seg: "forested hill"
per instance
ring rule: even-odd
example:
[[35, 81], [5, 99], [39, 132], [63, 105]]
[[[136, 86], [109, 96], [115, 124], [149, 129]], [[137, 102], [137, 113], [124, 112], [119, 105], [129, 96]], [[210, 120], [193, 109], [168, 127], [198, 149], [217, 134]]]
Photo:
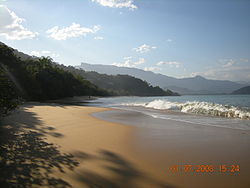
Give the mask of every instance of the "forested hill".
[[250, 94], [250, 86], [246, 86], [246, 87], [241, 88], [233, 92], [232, 94]]
[[177, 93], [175, 93], [169, 90], [164, 90], [157, 86], [155, 87], [152, 86], [145, 81], [142, 80], [128, 75], [113, 75], [101, 74], [93, 71], [87, 72], [83, 70], [74, 68], [75, 67], [70, 66], [58, 65], [59, 66], [65, 70], [66, 70], [74, 74], [82, 76], [99, 87], [106, 90], [114, 95], [125, 96], [169, 96], [180, 95]]
[[0, 111], [5, 111], [4, 108], [9, 108], [5, 106], [10, 104], [16, 99], [21, 97], [27, 100], [33, 100], [38, 101], [52, 99], [56, 99], [66, 97], [87, 95], [102, 96], [110, 95], [108, 92], [101, 89], [91, 83], [80, 76], [77, 76], [56, 66], [55, 65], [50, 58], [35, 58], [27, 60], [22, 60], [14, 55], [14, 50], [5, 45], [2, 42], [0, 45]]
[[[92, 95], [113, 95], [134, 96], [132, 95], [141, 96], [158, 96], [175, 95], [179, 95], [176, 93], [174, 93], [169, 90], [164, 90], [158, 87], [154, 87], [150, 85], [145, 81], [131, 76], [125, 75], [112, 76], [104, 74], [100, 74], [96, 72], [86, 72], [83, 70], [76, 69], [70, 65], [69, 67], [55, 63], [52, 63], [50, 59], [50, 64], [52, 64], [53, 69], [58, 69], [63, 70], [68, 73], [66, 74], [73, 73], [74, 77], [78, 79], [86, 78], [85, 83], [87, 80], [89, 81], [97, 86], [103, 90], [98, 89], [98, 91], [92, 92]], [[11, 49], [17, 57], [19, 57], [22, 62], [38, 62], [42, 60], [42, 58], [32, 57], [19, 51]], [[90, 83], [86, 84], [90, 86]], [[86, 96], [86, 93], [82, 94]]]
[[115, 75], [120, 74], [125, 75], [129, 75], [146, 81], [150, 84], [154, 86], [158, 86], [164, 89], [166, 88], [177, 92], [181, 94], [221, 94], [226, 93], [228, 94], [242, 87], [246, 86], [245, 84], [241, 84], [234, 82], [226, 80], [211, 80], [198, 75], [194, 77], [184, 78], [176, 78], [149, 71], [145, 71], [141, 69], [129, 67], [120, 67], [113, 65], [93, 64], [83, 63], [79, 66], [76, 66], [76, 68], [85, 70], [86, 71], [94, 71], [102, 74]]
[[78, 70], [71, 66], [68, 67], [54, 63], [50, 57], [35, 58], [13, 49], [2, 43], [0, 43], [0, 107], [0, 111], [4, 111], [3, 106], [14, 104], [13, 101], [18, 98], [22, 98], [26, 100], [39, 101], [63, 98], [66, 97], [90, 95], [93, 96], [103, 96], [120, 95], [133, 96], [131, 95], [140, 96], [155, 96], [178, 95], [168, 90], [166, 91], [158, 87], [153, 87], [146, 82], [136, 78], [126, 75], [111, 76], [94, 72], [86, 72], [82, 70]]

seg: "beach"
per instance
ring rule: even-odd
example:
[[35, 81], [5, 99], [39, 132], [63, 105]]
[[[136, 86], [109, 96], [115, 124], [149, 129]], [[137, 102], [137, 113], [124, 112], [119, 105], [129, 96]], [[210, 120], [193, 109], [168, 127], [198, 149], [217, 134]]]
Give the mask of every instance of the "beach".
[[[8, 182], [20, 182], [27, 187], [73, 187], [77, 188], [86, 187], [154, 187], [188, 187], [249, 187], [250, 183], [249, 177], [250, 171], [250, 153], [249, 148], [250, 134], [249, 130], [239, 130], [217, 127], [208, 127], [169, 120], [157, 120], [139, 113], [116, 110], [100, 107], [55, 104], [51, 103], [44, 104], [40, 103], [26, 103], [4, 119], [1, 140], [4, 144], [0, 151], [5, 153], [1, 158], [8, 157], [1, 162], [3, 169], [1, 173], [2, 178], [6, 178]], [[197, 172], [198, 165], [210, 165], [214, 168], [214, 172]], [[189, 164], [194, 170], [185, 172], [182, 167]], [[228, 172], [221, 172], [219, 168], [222, 165], [227, 165]], [[232, 170], [232, 165], [239, 165], [241, 169]], [[15, 172], [15, 176], [10, 176], [11, 170]], [[175, 171], [177, 166], [180, 171]]]
[[56, 1], [46, 0], [0, 0], [0, 188], [250, 188], [250, 26], [250, 0], [203, 0], [73, 0]]

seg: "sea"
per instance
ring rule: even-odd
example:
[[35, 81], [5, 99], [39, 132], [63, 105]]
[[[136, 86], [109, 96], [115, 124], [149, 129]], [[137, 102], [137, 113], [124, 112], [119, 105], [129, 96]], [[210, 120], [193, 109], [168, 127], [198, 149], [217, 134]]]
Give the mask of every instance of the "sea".
[[99, 98], [95, 100], [92, 104], [104, 107], [112, 108], [127, 111], [137, 112], [153, 118], [167, 120], [171, 120], [195, 124], [206, 126], [211, 126], [245, 130], [250, 130], [250, 95], [184, 95], [182, 96], [173, 96], [151, 97], [137, 97], [133, 96], [129, 97], [115, 97]]

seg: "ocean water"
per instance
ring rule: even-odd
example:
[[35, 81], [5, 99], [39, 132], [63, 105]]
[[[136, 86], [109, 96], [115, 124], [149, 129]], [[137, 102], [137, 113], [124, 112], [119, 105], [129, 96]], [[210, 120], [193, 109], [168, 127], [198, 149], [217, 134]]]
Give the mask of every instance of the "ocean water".
[[250, 95], [189, 95], [187, 96], [175, 96], [153, 97], [122, 97], [100, 98], [95, 101], [99, 105], [119, 109], [140, 112], [149, 116], [153, 118], [168, 119], [179, 121], [188, 122], [201, 125], [223, 127], [237, 129], [250, 130]]

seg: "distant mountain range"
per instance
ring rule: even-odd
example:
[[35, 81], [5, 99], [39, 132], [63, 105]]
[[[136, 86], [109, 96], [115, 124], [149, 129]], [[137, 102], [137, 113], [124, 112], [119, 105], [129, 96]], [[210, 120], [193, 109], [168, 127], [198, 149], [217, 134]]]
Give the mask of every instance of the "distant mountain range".
[[[71, 66], [65, 66], [54, 62], [49, 58], [40, 58], [28, 55], [10, 47], [0, 42], [0, 70], [3, 75], [10, 70], [15, 72], [15, 77], [18, 78], [16, 83], [21, 82], [22, 87], [25, 88], [22, 92], [23, 97], [27, 99], [43, 100], [54, 99], [78, 95], [111, 96], [165, 96], [180, 95], [169, 90], [164, 90], [159, 87], [154, 87], [147, 82], [129, 75], [112, 75], [102, 74], [92, 71], [89, 72], [77, 69]], [[28, 94], [26, 95], [24, 91], [27, 91]], [[8, 80], [7, 76], [5, 80]]]
[[[82, 63], [80, 66], [76, 66], [75, 68], [82, 69], [86, 71], [93, 71], [104, 74], [111, 75], [128, 75], [144, 80], [149, 83], [153, 86], [158, 86], [166, 90], [168, 89], [172, 91], [183, 95], [184, 94], [230, 94], [236, 90], [249, 85], [249, 83], [241, 82], [236, 83], [231, 81], [223, 80], [212, 80], [199, 76], [187, 78], [182, 78], [180, 79], [160, 74], [154, 73], [150, 71], [146, 71], [136, 68], [119, 67], [112, 65], [107, 65]], [[14, 54], [19, 57], [24, 61], [32, 59], [39, 59], [34, 56], [30, 56], [21, 52], [14, 50]], [[4, 44], [1, 41], [0, 44]]]
[[231, 93], [234, 94], [245, 94], [243, 95], [248, 94], [250, 94], [250, 86], [246, 86], [246, 87], [241, 88]]
[[159, 86], [164, 89], [169, 89], [175, 92], [182, 94], [228, 94], [247, 85], [225, 80], [212, 80], [199, 76], [187, 78], [182, 78], [180, 79], [160, 74], [154, 73], [150, 71], [146, 71], [136, 68], [119, 67], [112, 65], [91, 64], [85, 63], [81, 63], [81, 65], [75, 67], [87, 71], [95, 71], [101, 73], [112, 75], [122, 74], [129, 75], [139, 78], [146, 81], [154, 86]]

